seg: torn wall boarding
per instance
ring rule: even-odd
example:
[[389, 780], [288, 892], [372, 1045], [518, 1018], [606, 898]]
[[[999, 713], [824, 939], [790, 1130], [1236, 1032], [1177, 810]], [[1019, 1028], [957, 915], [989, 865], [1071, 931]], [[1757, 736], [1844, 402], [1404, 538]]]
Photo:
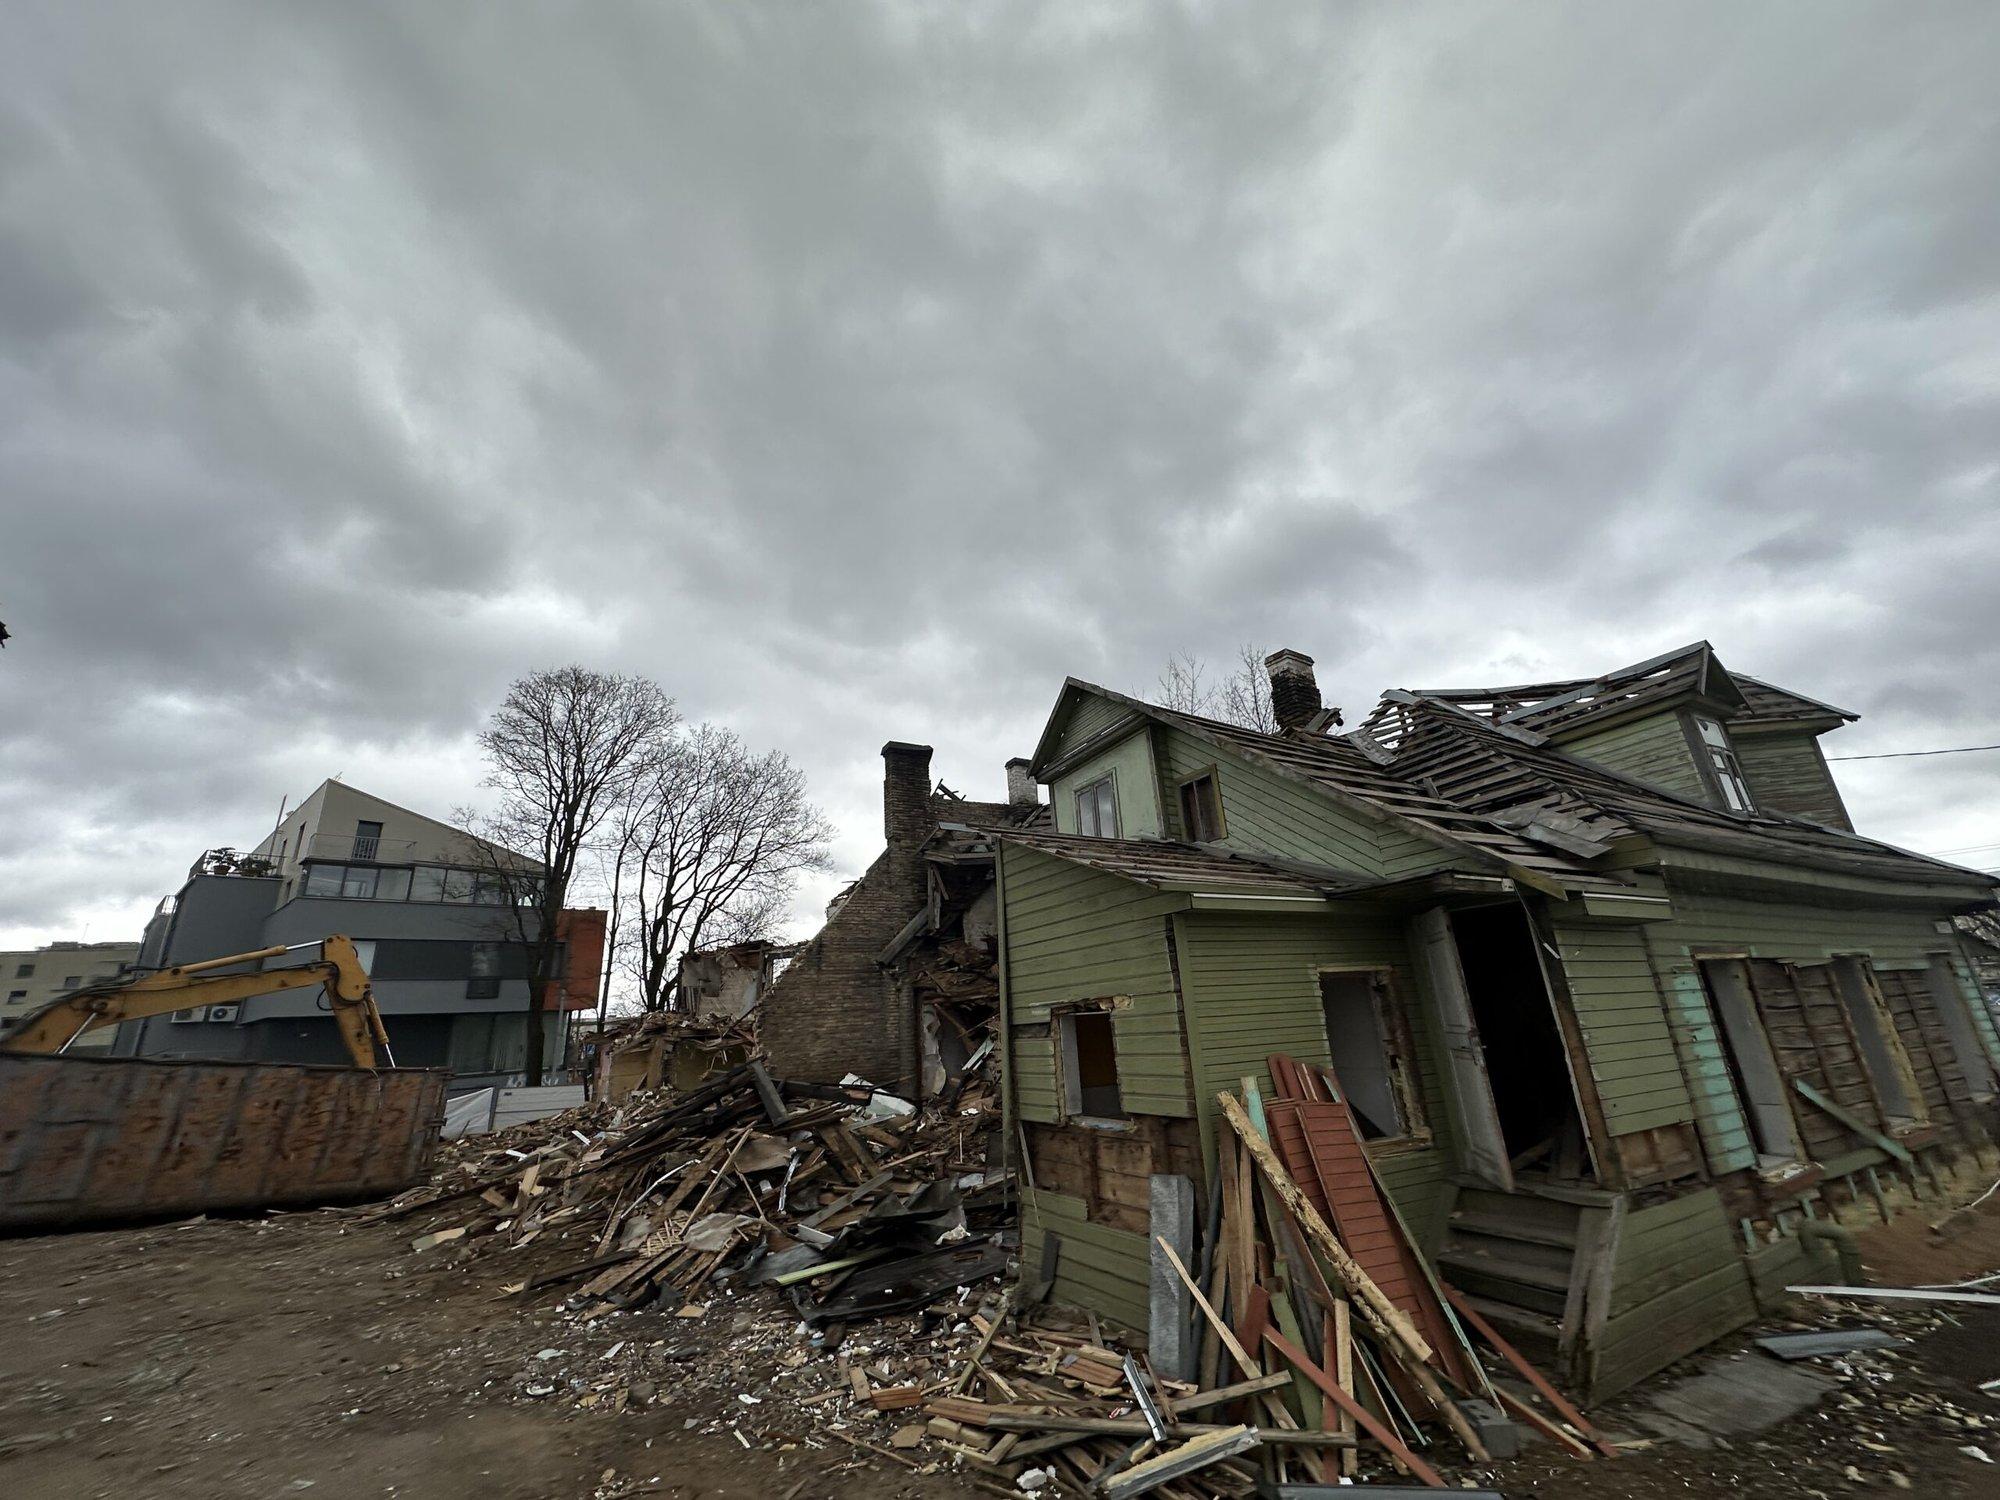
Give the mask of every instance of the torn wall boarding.
[[1273, 1053], [1339, 1080], [1369, 1163], [1433, 1269], [1511, 1340], [1594, 1392], [1614, 1391], [1747, 1320], [1813, 1264], [1830, 1274], [1829, 1217], [1900, 1213], [1968, 1153], [1991, 1149], [2000, 1045], [1955, 918], [1994, 910], [1993, 878], [1854, 835], [1817, 739], [1853, 717], [1817, 700], [1731, 673], [1700, 643], [1601, 677], [1492, 689], [1389, 692], [1359, 730], [1342, 733], [1297, 651], [1272, 657], [1275, 734], [1195, 717], [1072, 679], [1063, 687], [1032, 768], [1050, 788], [1053, 827], [998, 830], [1009, 1141], [1025, 1154], [1028, 1244], [1059, 1240], [1058, 1293], [1137, 1326], [1147, 1320], [1149, 1259], [1139, 1179], [1173, 1171], [1212, 1192], [1217, 1095], [1270, 1097]]

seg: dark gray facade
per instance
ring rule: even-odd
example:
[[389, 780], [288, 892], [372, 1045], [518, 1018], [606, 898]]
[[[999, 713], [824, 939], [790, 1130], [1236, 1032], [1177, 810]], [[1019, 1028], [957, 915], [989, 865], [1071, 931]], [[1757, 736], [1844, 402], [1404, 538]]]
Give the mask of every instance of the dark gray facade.
[[[149, 924], [140, 955], [141, 968], [156, 969], [280, 945], [312, 945], [337, 932], [355, 940], [367, 965], [398, 1065], [452, 1067], [454, 1090], [518, 1081], [524, 1065], [529, 1000], [524, 956], [510, 907], [434, 901], [350, 899], [285, 894], [304, 885], [272, 877], [195, 873]], [[114, 1053], [152, 1057], [338, 1063], [348, 1060], [318, 990], [300, 990], [254, 998], [212, 1020], [198, 1011], [129, 1022], [119, 1028]], [[561, 1015], [546, 1014], [549, 1058], [561, 1057]], [[265, 961], [266, 968], [315, 960], [318, 948], [306, 946], [294, 954]]]

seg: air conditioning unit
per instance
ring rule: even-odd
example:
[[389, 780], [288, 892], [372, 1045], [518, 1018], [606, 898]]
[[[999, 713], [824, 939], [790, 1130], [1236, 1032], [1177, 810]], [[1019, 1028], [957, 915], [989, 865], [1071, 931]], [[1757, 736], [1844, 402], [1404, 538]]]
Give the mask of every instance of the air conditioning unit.
[[206, 1009], [206, 1019], [213, 1023], [235, 1023], [238, 1019], [240, 1011], [240, 1004], [234, 1003], [209, 1005]]
[[187, 1024], [198, 1023], [206, 1019], [210, 1007], [202, 1006], [197, 1006], [172, 1013], [169, 1018], [173, 1024]]

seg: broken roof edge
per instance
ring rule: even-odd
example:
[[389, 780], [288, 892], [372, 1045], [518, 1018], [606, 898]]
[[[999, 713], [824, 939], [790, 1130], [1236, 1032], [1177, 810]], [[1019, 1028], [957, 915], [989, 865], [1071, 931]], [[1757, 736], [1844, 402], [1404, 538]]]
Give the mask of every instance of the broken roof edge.
[[[1226, 731], [1231, 735], [1263, 735], [1262, 731], [1165, 708], [1072, 676], [1065, 679], [1063, 695], [1073, 690], [1097, 695], [1127, 707], [1151, 721], [1182, 729], [1216, 750], [1241, 757], [1264, 770], [1382, 824], [1400, 828], [1458, 856], [1468, 858], [1484, 869], [1506, 868], [1506, 862], [1423, 822], [1296, 770], [1258, 751], [1256, 747], [1210, 733], [1207, 726]], [[1267, 736], [1278, 742], [1297, 741], [1328, 744], [1343, 743], [1345, 737], [1319, 734], [1296, 736], [1280, 734]], [[1043, 746], [1049, 741], [1064, 707], [1061, 694], [1043, 736]], [[1467, 812], [1441, 800], [1441, 805], [1454, 816], [1485, 822], [1482, 815]], [[1046, 764], [1039, 744], [1034, 765], [1038, 774]], [[1355, 754], [1366, 754], [1355, 746]]]
[[1394, 690], [1426, 698], [1477, 701], [1493, 698], [1536, 698], [1527, 708], [1557, 707], [1557, 700], [1582, 693], [1597, 684], [1624, 677], [1639, 677], [1702, 651], [1714, 652], [1709, 641], [1702, 639], [1651, 658], [1587, 678], [1556, 679], [1542, 682], [1478, 688], [1405, 689]]
[[[1976, 906], [2000, 901], [2000, 878], [1990, 873], [1956, 865], [1878, 840], [1797, 820], [1787, 820], [1860, 847], [1852, 850], [1854, 859], [1842, 859], [1840, 849], [1822, 851], [1774, 839], [1775, 852], [1747, 852], [1730, 839], [1726, 830], [1712, 834], [1696, 829], [1656, 832], [1648, 828], [1645, 835], [1657, 848], [1679, 848], [1727, 855], [1753, 863], [1813, 870], [1855, 878], [1888, 887], [1929, 884], [1981, 890]], [[1869, 855], [1894, 857], [1915, 867], [1907, 879], [1855, 862]], [[1928, 873], [1936, 878], [1926, 883], [1918, 876]], [[1755, 832], [1752, 824], [1742, 826]]]
[[[1757, 688], [1787, 697], [1814, 708], [1843, 722], [1857, 722], [1861, 716], [1858, 712], [1847, 710], [1789, 688], [1743, 673], [1731, 671], [1730, 675], [1742, 683], [1748, 683]], [[1750, 717], [1745, 720], [1746, 724], [1780, 723], [1789, 722], [1783, 719], [1759, 719], [1753, 709]], [[1814, 716], [1802, 714], [1801, 719], [1808, 721]]]
[[[1000, 841], [1162, 891], [1177, 894], [1276, 894], [1327, 898], [1371, 884], [1370, 878], [1357, 872], [1254, 854], [1215, 845], [1156, 839], [1115, 839], [1034, 829], [987, 830]], [[1155, 864], [1160, 858], [1187, 863], [1180, 872]], [[1239, 888], [1228, 893], [1212, 889], [1219, 881]]]
[[[1637, 816], [1636, 832], [1654, 846], [1730, 849], [1729, 835], [1739, 832], [1770, 840], [1793, 857], [1773, 856], [1773, 863], [1811, 866], [1855, 874], [1852, 864], [1841, 859], [1840, 845], [1849, 846], [1855, 856], [1892, 856], [1950, 876], [1953, 883], [1965, 883], [1960, 876], [1994, 885], [1993, 877], [1848, 830], [1837, 829], [1794, 815], [1760, 809], [1748, 814], [1735, 814], [1579, 754], [1558, 743], [1545, 741], [1530, 748], [1591, 774], [1608, 779], [1667, 805], [1667, 812], [1683, 810], [1728, 822], [1704, 843], [1701, 830], [1664, 829], [1645, 818], [1643, 808], [1635, 813], [1598, 809], [1625, 822]], [[1423, 699], [1415, 707], [1450, 710], [1448, 722], [1472, 732], [1507, 736], [1507, 727], [1451, 706]], [[1835, 849], [1822, 850], [1784, 841], [1786, 831], [1795, 830], [1835, 841]], [[1571, 786], [1565, 791], [1597, 807], [1589, 791]]]

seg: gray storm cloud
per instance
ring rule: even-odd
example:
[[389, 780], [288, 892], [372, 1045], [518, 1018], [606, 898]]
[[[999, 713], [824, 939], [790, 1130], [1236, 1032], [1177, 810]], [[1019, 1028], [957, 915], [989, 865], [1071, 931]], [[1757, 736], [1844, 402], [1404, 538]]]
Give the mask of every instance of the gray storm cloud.
[[[1175, 649], [1222, 659], [1247, 638], [1314, 653], [1331, 698], [1359, 710], [1383, 687], [1590, 673], [1706, 636], [1730, 664], [1865, 712], [1829, 753], [2000, 740], [1993, 577], [2000, 552], [2000, 12], [1988, 4], [1240, 6], [530, 6], [17, 5], [0, 58], [0, 613], [18, 637], [0, 657], [0, 942], [132, 929], [205, 844], [248, 841], [327, 773], [441, 811], [475, 790], [471, 732], [513, 674], [569, 659], [656, 676], [685, 707], [799, 759], [839, 825], [849, 873], [872, 852], [882, 740], [928, 739], [954, 788], [997, 796], [1002, 759], [1029, 749], [1065, 672], [1143, 689]], [[1865, 829], [1924, 849], [2000, 843], [2000, 756], [1854, 765], [1849, 798]]]

